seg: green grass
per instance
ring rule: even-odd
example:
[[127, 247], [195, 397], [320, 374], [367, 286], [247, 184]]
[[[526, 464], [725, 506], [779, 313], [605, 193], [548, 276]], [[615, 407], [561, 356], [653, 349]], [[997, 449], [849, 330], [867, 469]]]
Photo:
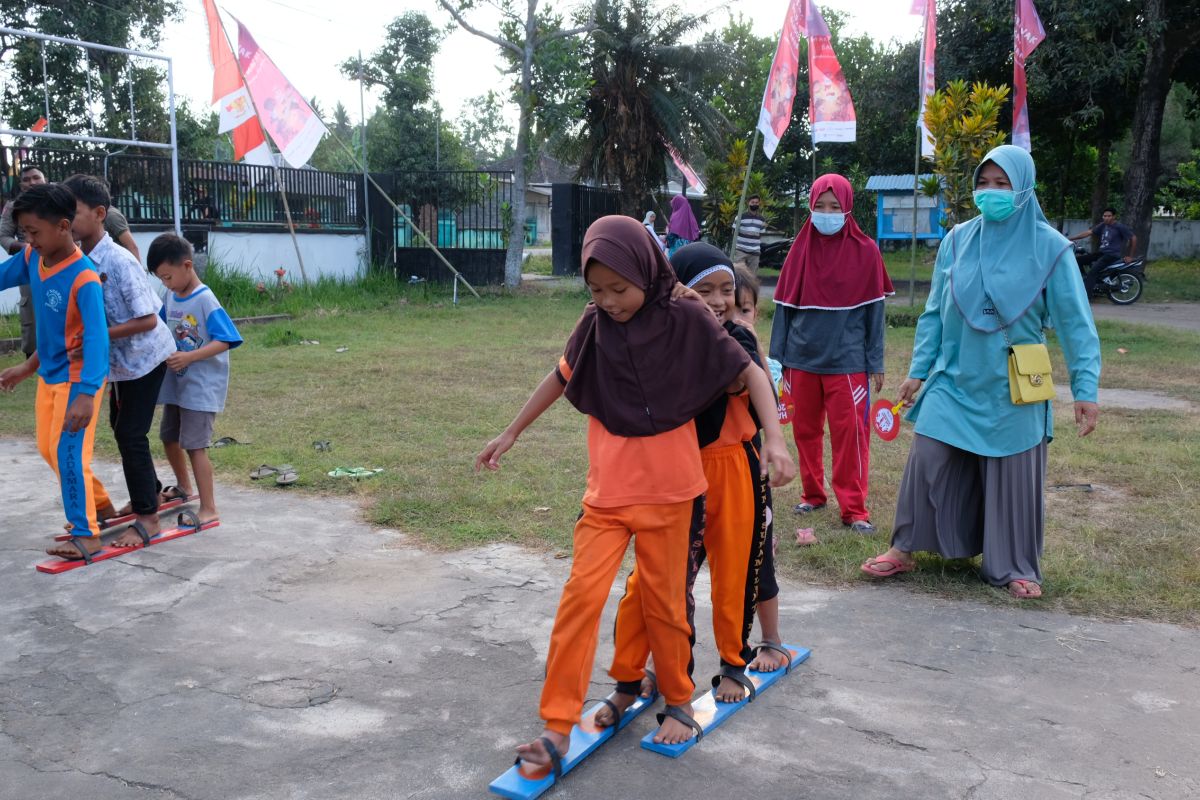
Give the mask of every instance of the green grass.
[[523, 261], [522, 272], [526, 273], [542, 275], [552, 275], [553, 260], [551, 256], [543, 255], [531, 255]]
[[[294, 320], [243, 328], [246, 344], [234, 352], [228, 407], [218, 418], [215, 434], [253, 443], [211, 451], [220, 479], [269, 493], [292, 491], [357, 497], [371, 523], [397, 528], [441, 549], [506, 540], [556, 552], [568, 550], [587, 470], [584, 420], [565, 402], [556, 403], [519, 441], [497, 474], [475, 475], [471, 463], [481, 447], [507, 424], [536, 384], [554, 365], [586, 299], [582, 292], [539, 288], [512, 294], [496, 293], [452, 307], [446, 288], [331, 285], [306, 309], [295, 294], [286, 301]], [[1200, 421], [1195, 415], [1161, 411], [1104, 409], [1098, 432], [1083, 441], [1075, 437], [1068, 406], [1057, 409], [1059, 437], [1050, 448], [1048, 484], [1092, 483], [1104, 488], [1096, 493], [1052, 492], [1047, 494], [1046, 598], [1032, 605], [1081, 613], [1200, 623]], [[906, 426], [897, 442], [873, 442], [871, 510], [881, 533], [867, 538], [846, 534], [834, 513], [821, 512], [812, 520], [822, 544], [801, 550], [790, 543], [798, 485], [776, 492], [780, 570], [786, 576], [829, 585], [857, 584], [859, 563], [884, 549], [912, 431]], [[1191, 400], [1200, 381], [1200, 335], [1101, 321], [1106, 386], [1148, 389]], [[914, 590], [960, 599], [1008, 602], [1003, 594], [980, 583], [972, 566], [929, 558], [920, 572], [897, 579]], [[883, 395], [892, 398], [912, 350], [911, 309], [898, 309], [888, 333], [888, 379]], [[12, 395], [0, 395], [0, 436], [33, 436], [33, 386], [26, 382]], [[293, 463], [302, 479], [292, 490], [249, 481], [249, 470], [262, 463]], [[327, 478], [334, 466], [383, 467], [385, 472], [363, 481]], [[239, 313], [276, 311], [233, 287]], [[106, 428], [98, 438], [98, 454], [113, 460], [117, 453]], [[316, 452], [312, 441], [332, 439], [333, 452]], [[0, 369], [18, 360], [0, 355]], [[1059, 356], [1055, 376], [1066, 375]]]
[[1146, 267], [1146, 281], [1143, 295], [1139, 302], [1155, 303], [1174, 302], [1200, 302], [1200, 261], [1194, 260], [1160, 260], [1150, 261]]

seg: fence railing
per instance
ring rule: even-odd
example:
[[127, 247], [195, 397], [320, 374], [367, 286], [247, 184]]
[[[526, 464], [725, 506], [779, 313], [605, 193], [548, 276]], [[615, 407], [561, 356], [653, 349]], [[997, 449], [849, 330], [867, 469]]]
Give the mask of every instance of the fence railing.
[[[181, 216], [186, 226], [237, 227], [287, 227], [280, 187], [286, 192], [294, 223], [299, 229], [363, 229], [362, 175], [280, 167], [278, 171], [268, 166], [199, 160], [180, 159]], [[109, 183], [115, 206], [134, 224], [172, 225], [171, 163], [168, 158], [138, 154], [73, 151], [44, 148], [5, 147], [0, 157], [5, 168], [0, 189], [6, 199], [14, 195], [21, 167], [31, 165], [39, 167], [49, 181], [58, 181], [78, 172], [104, 177]]]
[[512, 173], [507, 171], [439, 171], [396, 173], [392, 175], [392, 196], [414, 225], [409, 224], [400, 213], [393, 212], [394, 243], [397, 249], [425, 246], [413, 225], [440, 249], [502, 249], [506, 247], [512, 219], [513, 189]]

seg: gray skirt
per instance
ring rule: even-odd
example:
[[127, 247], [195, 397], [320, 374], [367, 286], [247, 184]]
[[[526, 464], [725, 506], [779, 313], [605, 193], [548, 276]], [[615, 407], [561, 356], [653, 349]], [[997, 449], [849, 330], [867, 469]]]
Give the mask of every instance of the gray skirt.
[[1045, 440], [1027, 451], [1004, 457], [981, 456], [918, 434], [910, 451], [900, 487], [891, 545], [904, 552], [934, 552], [946, 558], [969, 558], [983, 554], [981, 573], [991, 585], [1004, 586], [1017, 579], [1043, 583], [1039, 562], [1044, 540], [1044, 490], [1047, 445]]

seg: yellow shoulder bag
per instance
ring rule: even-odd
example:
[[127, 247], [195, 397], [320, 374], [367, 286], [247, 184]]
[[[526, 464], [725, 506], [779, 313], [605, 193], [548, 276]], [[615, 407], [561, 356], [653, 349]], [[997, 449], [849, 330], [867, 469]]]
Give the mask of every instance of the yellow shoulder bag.
[[1053, 400], [1055, 395], [1050, 357], [1044, 337], [1042, 342], [1030, 344], [1012, 344], [1007, 331], [1007, 326], [1002, 324], [1001, 329], [1009, 349], [1008, 370], [1011, 402], [1016, 405], [1032, 404]]

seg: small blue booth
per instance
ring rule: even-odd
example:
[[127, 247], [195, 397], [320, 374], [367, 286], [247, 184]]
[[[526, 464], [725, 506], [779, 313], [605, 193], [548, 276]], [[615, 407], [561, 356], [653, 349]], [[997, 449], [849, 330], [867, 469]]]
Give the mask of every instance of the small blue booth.
[[[913, 222], [914, 176], [908, 175], [877, 175], [869, 177], [865, 189], [877, 193], [876, 244], [881, 245], [883, 241], [910, 241], [913, 237]], [[916, 236], [918, 240], [940, 241], [948, 231], [941, 225], [943, 201], [940, 193], [934, 197], [917, 194]], [[919, 180], [924, 181], [933, 176], [921, 175]]]

